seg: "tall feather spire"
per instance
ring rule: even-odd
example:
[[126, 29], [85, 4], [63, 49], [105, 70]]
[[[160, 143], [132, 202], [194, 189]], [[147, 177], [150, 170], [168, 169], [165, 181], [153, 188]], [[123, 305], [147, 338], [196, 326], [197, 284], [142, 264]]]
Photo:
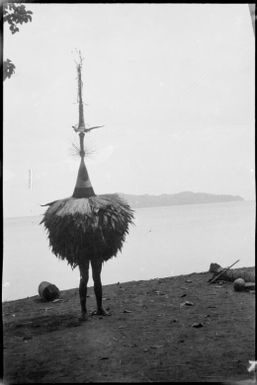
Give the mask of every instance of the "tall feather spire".
[[84, 114], [84, 109], [82, 95], [82, 87], [83, 85], [81, 75], [82, 63], [82, 59], [80, 59], [80, 63], [77, 65], [78, 79], [78, 93], [79, 111], [79, 119], [78, 130], [83, 130], [85, 129]]
[[74, 130], [79, 133], [80, 143], [80, 154], [81, 160], [78, 172], [75, 188], [73, 194], [73, 198], [87, 198], [91, 196], [95, 196], [95, 195], [85, 164], [84, 159], [85, 155], [84, 142], [84, 138], [86, 130], [85, 126], [84, 117], [83, 103], [82, 92], [82, 86], [83, 86], [81, 73], [82, 65], [82, 59], [80, 54], [80, 60], [77, 65], [78, 79], [78, 92], [79, 114], [79, 122], [77, 127], [74, 127]]

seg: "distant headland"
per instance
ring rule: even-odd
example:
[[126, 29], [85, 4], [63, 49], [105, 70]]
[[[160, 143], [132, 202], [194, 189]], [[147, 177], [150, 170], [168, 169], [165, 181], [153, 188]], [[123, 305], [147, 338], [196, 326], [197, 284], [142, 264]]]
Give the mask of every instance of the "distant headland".
[[118, 193], [127, 200], [130, 205], [135, 208], [152, 207], [165, 206], [178, 205], [193, 204], [216, 203], [220, 202], [241, 201], [245, 201], [242, 197], [237, 195], [217, 194], [204, 193], [200, 192], [195, 193], [190, 191], [185, 191], [173, 194], [150, 195], [146, 194], [142, 195], [137, 195]]

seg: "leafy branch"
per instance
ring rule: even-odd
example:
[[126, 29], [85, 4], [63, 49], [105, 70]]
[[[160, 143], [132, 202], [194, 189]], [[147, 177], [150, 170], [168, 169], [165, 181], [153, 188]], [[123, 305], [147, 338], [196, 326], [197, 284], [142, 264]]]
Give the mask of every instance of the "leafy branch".
[[[11, 3], [7, 3], [3, 5], [3, 22], [8, 24], [10, 30], [12, 34], [19, 32], [19, 29], [18, 25], [32, 21], [32, 17], [33, 11], [27, 10], [24, 4]], [[3, 81], [12, 76], [15, 71], [15, 66], [10, 59], [3, 60]]]

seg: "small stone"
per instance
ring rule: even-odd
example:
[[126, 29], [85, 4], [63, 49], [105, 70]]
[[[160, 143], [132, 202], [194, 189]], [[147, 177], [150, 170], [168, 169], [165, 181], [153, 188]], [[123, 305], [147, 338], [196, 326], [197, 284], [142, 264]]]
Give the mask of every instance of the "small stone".
[[194, 304], [195, 303], [188, 301], [186, 301], [180, 304], [181, 308], [183, 306], [193, 306]]
[[196, 322], [192, 324], [192, 327], [197, 328], [203, 327], [204, 325], [200, 322]]

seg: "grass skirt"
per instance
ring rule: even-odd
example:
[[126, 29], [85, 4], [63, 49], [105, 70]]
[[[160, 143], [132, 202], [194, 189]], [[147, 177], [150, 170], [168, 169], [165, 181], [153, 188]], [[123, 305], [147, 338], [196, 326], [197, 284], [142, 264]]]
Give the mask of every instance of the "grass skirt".
[[133, 222], [133, 211], [127, 203], [116, 194], [107, 194], [83, 198], [69, 198], [56, 201], [49, 203], [49, 207], [46, 211], [41, 222], [43, 223], [48, 233], [49, 243], [54, 254], [61, 259], [66, 259], [73, 268], [82, 263], [85, 259], [90, 260], [100, 258], [105, 261], [116, 255], [118, 251], [121, 251], [124, 240], [129, 228], [129, 224]]

